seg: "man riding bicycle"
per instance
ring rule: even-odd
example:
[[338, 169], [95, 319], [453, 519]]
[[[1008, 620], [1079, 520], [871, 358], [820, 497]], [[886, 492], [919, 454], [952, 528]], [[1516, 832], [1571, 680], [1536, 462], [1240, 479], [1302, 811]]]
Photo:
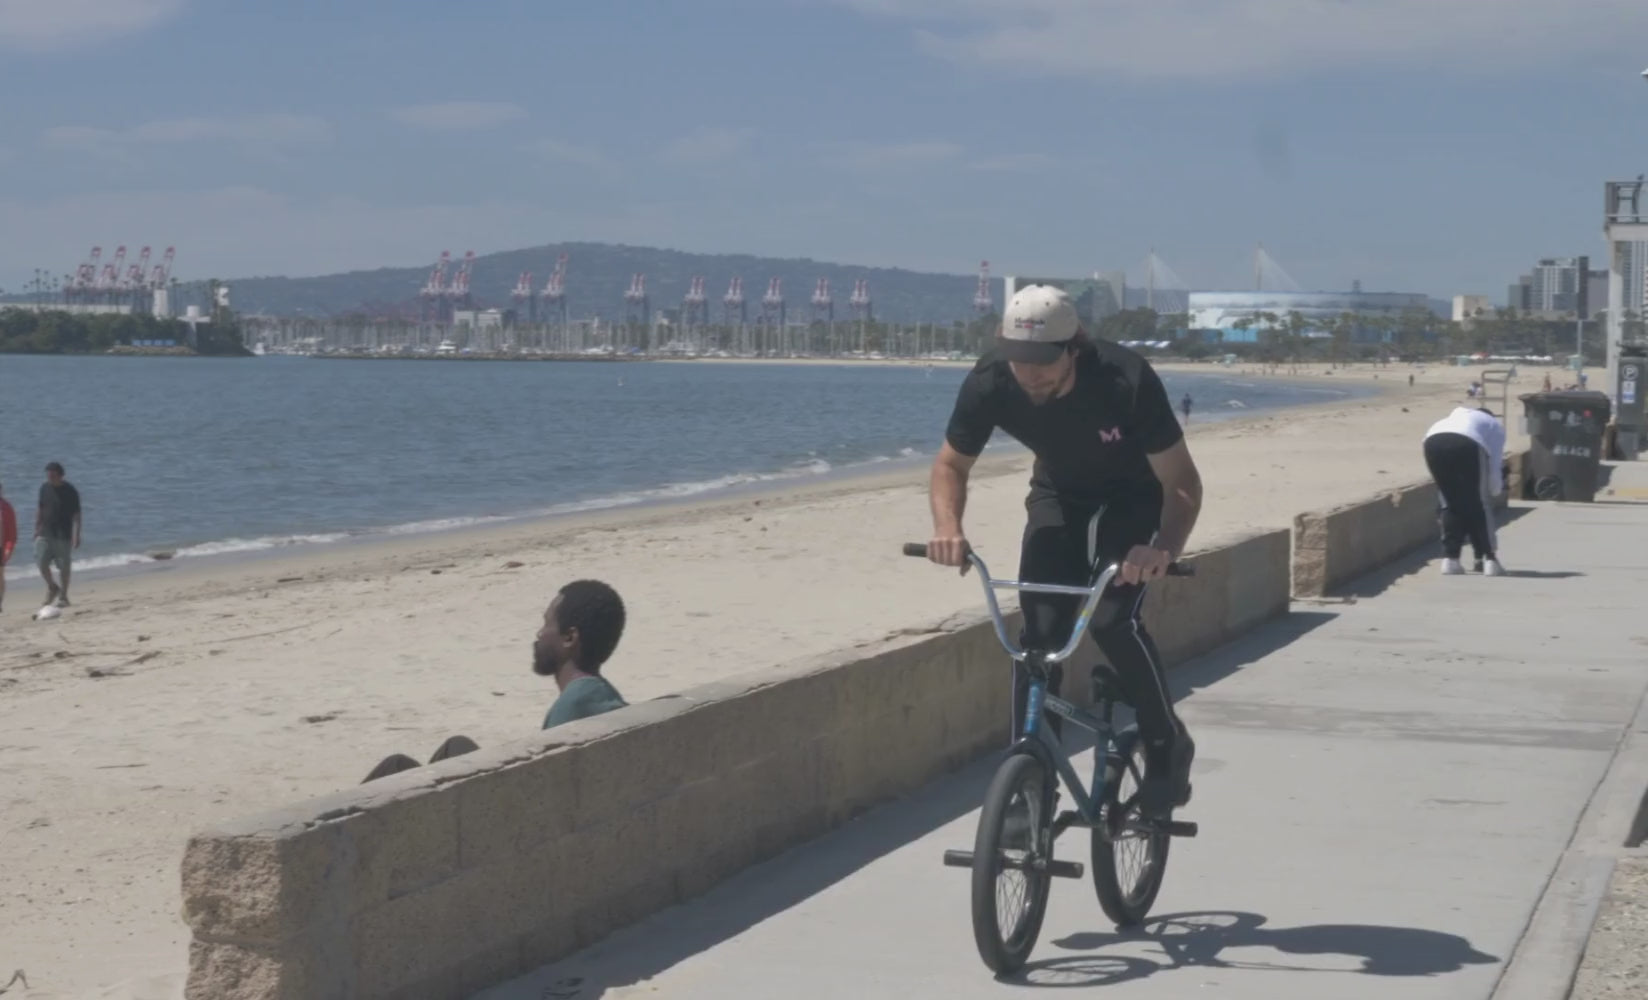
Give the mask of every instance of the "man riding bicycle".
[[[1202, 483], [1163, 385], [1145, 358], [1116, 344], [1087, 338], [1067, 293], [1051, 286], [1030, 285], [1015, 293], [1007, 305], [996, 345], [982, 356], [960, 388], [930, 480], [933, 535], [927, 550], [931, 562], [965, 568], [968, 548], [962, 525], [969, 471], [997, 426], [1035, 453], [1019, 569], [1020, 581], [1078, 586], [1090, 584], [1093, 565], [1121, 561], [1121, 570], [1094, 613], [1089, 632], [1119, 677], [1128, 701], [1134, 706], [1146, 752], [1146, 773], [1139, 804], [1147, 814], [1164, 815], [1187, 802], [1194, 743], [1173, 708], [1159, 653], [1139, 617], [1147, 585], [1182, 554], [1201, 507]], [[1022, 593], [1024, 628], [1020, 641], [1026, 648], [1058, 648], [1068, 639], [1080, 604], [1075, 596]], [[1014, 735], [1021, 733], [1029, 678], [1014, 664]], [[1053, 668], [1049, 690], [1057, 694], [1063, 671]]]

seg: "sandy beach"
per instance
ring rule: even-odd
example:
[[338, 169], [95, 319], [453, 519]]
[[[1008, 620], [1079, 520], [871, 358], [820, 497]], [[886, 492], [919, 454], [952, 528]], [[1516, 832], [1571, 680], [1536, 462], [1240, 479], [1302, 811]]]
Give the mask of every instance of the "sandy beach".
[[[31, 986], [21, 997], [181, 997], [188, 934], [179, 916], [178, 863], [186, 836], [203, 825], [353, 785], [384, 755], [399, 751], [424, 760], [446, 736], [460, 732], [487, 746], [534, 732], [555, 694], [553, 684], [530, 673], [530, 646], [544, 606], [561, 583], [594, 576], [614, 584], [629, 606], [629, 627], [606, 673], [630, 702], [879, 638], [981, 604], [976, 582], [899, 556], [899, 543], [927, 538], [926, 466], [684, 505], [631, 509], [340, 547], [223, 565], [175, 566], [136, 576], [76, 583], [75, 606], [58, 622], [32, 623], [38, 592], [14, 586], [0, 624], [0, 981], [22, 968]], [[1480, 369], [1430, 367], [1407, 386], [1408, 367], [1286, 375], [1305, 384], [1371, 380], [1385, 391], [1375, 397], [1190, 427], [1191, 447], [1204, 476], [1206, 500], [1192, 550], [1260, 529], [1287, 527], [1296, 512], [1348, 502], [1425, 476], [1419, 442], [1425, 428], [1464, 397], [1464, 386]], [[968, 508], [968, 533], [995, 570], [1015, 566], [1029, 459], [1014, 455], [980, 463]], [[1512, 387], [1511, 447], [1523, 439], [1515, 393], [1537, 390], [1544, 370], [1529, 368]], [[1193, 364], [1184, 370], [1256, 379], [1277, 377]], [[935, 445], [947, 414], [932, 414]]]

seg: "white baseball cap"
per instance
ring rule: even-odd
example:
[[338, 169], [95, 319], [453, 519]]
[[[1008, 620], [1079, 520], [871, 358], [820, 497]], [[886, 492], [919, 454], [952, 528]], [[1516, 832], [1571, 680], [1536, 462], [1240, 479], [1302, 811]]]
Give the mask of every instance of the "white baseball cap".
[[1002, 354], [1007, 360], [1039, 365], [1052, 364], [1064, 353], [1070, 340], [1080, 331], [1080, 323], [1075, 307], [1065, 291], [1052, 285], [1027, 285], [1013, 294], [1005, 309], [1002, 322], [1001, 345]]

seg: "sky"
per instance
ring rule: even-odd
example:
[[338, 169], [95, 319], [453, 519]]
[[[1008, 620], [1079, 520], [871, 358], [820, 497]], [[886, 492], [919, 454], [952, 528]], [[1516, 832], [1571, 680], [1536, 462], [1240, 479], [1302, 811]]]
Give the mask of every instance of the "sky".
[[1258, 243], [1303, 287], [1502, 295], [1538, 257], [1589, 254], [1602, 266], [1602, 183], [1648, 171], [1648, 8], [1641, 0], [938, 0], [281, 0], [0, 0], [0, 290], [19, 291], [38, 268], [70, 273], [93, 246], [176, 247], [178, 278], [302, 275], [431, 263], [442, 250], [489, 252], [579, 239], [969, 274], [988, 258], [994, 273], [1072, 276], [1122, 268], [1139, 284], [1152, 248], [1188, 288], [1250, 288]]

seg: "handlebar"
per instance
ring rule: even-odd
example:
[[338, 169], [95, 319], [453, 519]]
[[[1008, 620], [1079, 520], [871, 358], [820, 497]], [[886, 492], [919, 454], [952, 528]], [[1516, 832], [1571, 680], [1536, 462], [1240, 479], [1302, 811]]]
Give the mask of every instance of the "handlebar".
[[[1015, 661], [1026, 659], [1027, 651], [1019, 648], [1009, 639], [994, 590], [1009, 589], [1021, 592], [1060, 594], [1085, 598], [1069, 639], [1061, 649], [1047, 657], [1049, 663], [1062, 662], [1074, 654], [1103, 593], [1121, 569], [1121, 562], [1111, 562], [1090, 586], [1084, 587], [992, 579], [981, 557], [969, 547], [967, 557], [969, 565], [978, 570], [989, 611], [999, 640]], [[1175, 561], [1166, 568], [1165, 575], [1175, 577], [1195, 576], [1193, 566]], [[905, 543], [902, 548], [902, 555], [926, 559], [928, 550], [926, 543]]]

